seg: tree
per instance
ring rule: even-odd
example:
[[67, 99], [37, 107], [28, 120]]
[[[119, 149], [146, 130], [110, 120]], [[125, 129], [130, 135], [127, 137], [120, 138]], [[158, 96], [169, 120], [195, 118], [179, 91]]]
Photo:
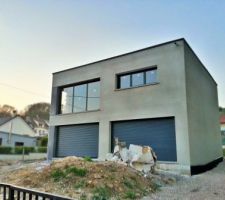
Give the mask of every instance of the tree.
[[219, 107], [220, 116], [221, 115], [225, 115], [225, 108], [221, 107]]
[[46, 136], [41, 138], [40, 139], [40, 146], [42, 146], [46, 147], [48, 143], [48, 137]]
[[38, 117], [42, 119], [47, 120], [49, 119], [50, 105], [49, 103], [41, 102], [39, 103], [37, 103], [29, 105], [25, 108], [24, 116], [27, 117], [36, 118]]
[[1, 106], [0, 104], [0, 117], [12, 117], [16, 115], [18, 111], [15, 109], [15, 107], [8, 105], [4, 104], [6, 105]]

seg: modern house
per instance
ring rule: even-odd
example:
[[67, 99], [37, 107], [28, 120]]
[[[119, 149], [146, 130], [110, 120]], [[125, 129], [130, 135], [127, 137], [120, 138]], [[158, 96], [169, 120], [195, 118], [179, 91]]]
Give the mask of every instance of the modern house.
[[8, 117], [0, 118], [0, 146], [9, 146], [13, 147], [18, 146], [36, 146], [36, 142], [35, 133], [27, 123], [19, 116], [14, 116], [16, 117]]
[[221, 133], [220, 135], [217, 89], [217, 85], [215, 81], [188, 44], [183, 38], [172, 41], [84, 65], [58, 72], [53, 74], [52, 97], [50, 120], [50, 128], [48, 150], [48, 158], [71, 156], [90, 156], [95, 158], [104, 159], [107, 153], [112, 151], [115, 137], [128, 144], [150, 145], [156, 153], [160, 167], [164, 169], [177, 170], [182, 173], [195, 174], [211, 168], [222, 160]]

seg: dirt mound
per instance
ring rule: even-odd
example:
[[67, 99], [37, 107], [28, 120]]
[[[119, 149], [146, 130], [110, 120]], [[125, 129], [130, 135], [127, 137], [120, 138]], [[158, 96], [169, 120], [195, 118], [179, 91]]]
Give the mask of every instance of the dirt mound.
[[145, 195], [155, 191], [156, 185], [152, 183], [151, 179], [143, 177], [140, 173], [124, 165], [112, 162], [93, 162], [89, 159], [83, 159], [75, 157], [69, 157], [52, 162], [53, 163], [40, 169], [38, 167], [32, 166], [17, 170], [8, 175], [5, 180], [6, 182], [20, 186], [39, 190], [71, 197], [78, 199], [96, 199], [94, 200], [103, 199], [138, 199]]

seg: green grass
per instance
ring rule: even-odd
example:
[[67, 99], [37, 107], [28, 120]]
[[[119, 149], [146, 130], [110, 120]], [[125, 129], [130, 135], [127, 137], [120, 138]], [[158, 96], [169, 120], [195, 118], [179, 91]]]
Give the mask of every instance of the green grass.
[[125, 199], [136, 199], [136, 193], [134, 191], [130, 190], [126, 192], [125, 195]]
[[134, 185], [131, 180], [130, 180], [126, 178], [125, 179], [123, 182], [123, 183], [127, 188], [132, 189], [134, 188]]
[[86, 186], [88, 184], [83, 180], [81, 180], [75, 184], [74, 187], [76, 189], [82, 188]]
[[69, 175], [72, 175], [70, 174], [77, 176], [83, 177], [87, 174], [87, 170], [85, 169], [79, 168], [72, 166], [71, 167], [67, 167], [63, 170], [59, 169], [56, 169], [51, 172], [51, 177], [52, 177], [54, 181], [58, 181], [64, 178], [69, 177]]
[[92, 198], [92, 200], [106, 200], [110, 199], [110, 195], [111, 196], [109, 188], [105, 187], [97, 187], [99, 188], [95, 188], [93, 191], [93, 195], [94, 194]]
[[77, 168], [73, 166], [66, 168], [65, 173], [68, 174], [73, 174], [77, 176], [83, 177], [87, 174], [87, 170], [86, 169], [78, 168]]
[[86, 155], [83, 159], [84, 161], [91, 162], [93, 161], [91, 157], [87, 156]]
[[51, 172], [51, 177], [52, 177], [54, 181], [58, 181], [63, 178], [65, 178], [66, 175], [65, 174], [62, 170], [58, 169], [55, 169], [55, 170]]

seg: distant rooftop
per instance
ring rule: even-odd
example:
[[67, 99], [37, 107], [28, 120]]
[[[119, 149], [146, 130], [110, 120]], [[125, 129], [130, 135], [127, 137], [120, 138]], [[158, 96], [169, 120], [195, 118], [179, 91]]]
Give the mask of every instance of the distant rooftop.
[[225, 124], [225, 115], [224, 115], [220, 117], [220, 124]]
[[11, 120], [13, 117], [0, 117], [0, 125], [2, 125]]

